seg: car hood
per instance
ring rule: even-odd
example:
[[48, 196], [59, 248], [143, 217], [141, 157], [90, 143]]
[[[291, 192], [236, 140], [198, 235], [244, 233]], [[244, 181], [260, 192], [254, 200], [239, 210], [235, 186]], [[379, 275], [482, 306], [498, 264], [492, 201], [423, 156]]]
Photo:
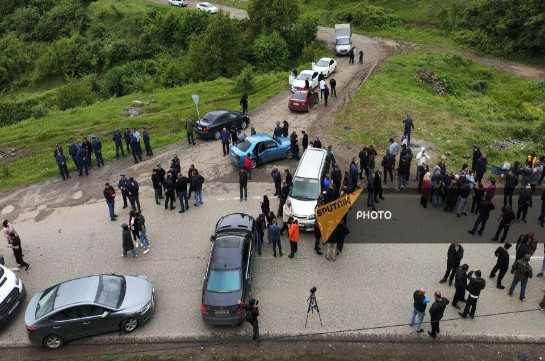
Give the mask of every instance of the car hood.
[[[283, 146], [287, 146], [291, 147], [291, 142], [290, 138], [286, 137], [276, 137], [281, 141], [281, 145]], [[304, 102], [304, 100], [295, 100], [298, 101]]]
[[206, 306], [219, 307], [223, 307], [237, 305], [238, 301], [242, 299], [243, 294], [241, 290], [235, 292], [223, 293], [211, 292], [205, 290], [203, 293], [203, 302]]
[[147, 279], [142, 276], [125, 276], [126, 286], [125, 296], [121, 305], [119, 309], [141, 308], [147, 304], [152, 300], [152, 295], [154, 288], [152, 283]]
[[1, 282], [5, 277], [5, 280], [0, 288], [0, 302], [2, 302], [16, 286], [15, 284], [17, 276], [10, 270], [6, 268], [4, 268], [4, 273], [1, 279], [0, 280]]
[[294, 216], [296, 216], [302, 218], [306, 218], [311, 215], [314, 215], [314, 210], [317, 203], [317, 200], [301, 200], [293, 198], [290, 195], [287, 199], [291, 201], [293, 210], [294, 212]]
[[328, 70], [329, 67], [325, 66], [324, 68], [324, 66], [314, 65], [313, 67], [313, 71], [323, 71]]
[[29, 326], [31, 326], [36, 320], [35, 314], [36, 312], [36, 308], [39, 300], [43, 293], [44, 292], [40, 292], [35, 295], [32, 298], [29, 302], [26, 309], [25, 314], [25, 324]]

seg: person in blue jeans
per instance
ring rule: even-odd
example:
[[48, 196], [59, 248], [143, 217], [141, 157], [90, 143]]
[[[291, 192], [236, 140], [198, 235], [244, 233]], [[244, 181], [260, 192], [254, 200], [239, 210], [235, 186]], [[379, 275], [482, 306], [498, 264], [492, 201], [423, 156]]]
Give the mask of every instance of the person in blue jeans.
[[146, 231], [145, 220], [144, 216], [139, 213], [141, 212], [136, 211], [135, 213], [137, 228], [139, 233], [140, 243], [141, 243], [144, 250], [143, 254], [147, 254], [150, 250], [150, 245], [146, 235]]
[[416, 332], [419, 333], [424, 331], [422, 328], [422, 324], [425, 314], [426, 307], [430, 300], [425, 294], [426, 291], [423, 287], [413, 292], [413, 308], [411, 316], [409, 323], [409, 326], [413, 326], [416, 317]]
[[281, 241], [281, 237], [280, 233], [281, 227], [277, 225], [277, 223], [276, 219], [272, 219], [272, 223], [269, 227], [270, 237], [270, 239], [273, 245], [273, 254], [276, 259], [276, 251], [277, 245], [281, 257], [285, 254], [282, 251]]
[[184, 213], [189, 208], [188, 203], [188, 198], [187, 187], [189, 183], [189, 179], [182, 173], [179, 173], [175, 184], [175, 188], [180, 202], [180, 209], [179, 213]]
[[115, 191], [113, 187], [107, 182], [103, 191], [104, 199], [105, 197], [108, 206], [109, 212], [109, 214], [111, 221], [116, 221], [118, 216], [116, 215], [114, 210], [115, 206]]
[[514, 263], [511, 272], [514, 273], [514, 278], [512, 282], [511, 286], [509, 290], [509, 295], [512, 296], [515, 288], [520, 281], [521, 287], [519, 299], [524, 302], [525, 298], [525, 292], [528, 279], [532, 278], [533, 274], [532, 267], [529, 265], [530, 255], [526, 254], [523, 258]]
[[203, 177], [195, 170], [193, 171], [192, 172], [192, 176], [190, 182], [190, 187], [189, 194], [194, 193], [195, 195], [195, 204], [193, 204], [197, 207], [203, 204], [202, 197], [202, 185], [204, 181], [204, 177]]
[[469, 230], [468, 229], [468, 233], [474, 235], [480, 225], [478, 233], [481, 237], [487, 222], [490, 215], [490, 211], [495, 209], [494, 203], [491, 203], [491, 197], [487, 193], [485, 200], [480, 203], [479, 208], [479, 214], [475, 222], [473, 229]]

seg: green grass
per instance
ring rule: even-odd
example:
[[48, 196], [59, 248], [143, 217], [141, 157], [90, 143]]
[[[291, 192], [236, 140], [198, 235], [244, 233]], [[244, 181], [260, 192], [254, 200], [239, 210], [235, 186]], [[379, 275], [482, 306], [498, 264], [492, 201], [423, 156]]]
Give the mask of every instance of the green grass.
[[[403, 130], [402, 120], [408, 111], [412, 113], [416, 128], [413, 136], [432, 143], [439, 149], [438, 155], [453, 153], [448, 162], [456, 168], [464, 162], [463, 154], [470, 154], [471, 144], [478, 143], [483, 151], [489, 154], [490, 163], [502, 165], [504, 161], [523, 160], [528, 151], [544, 149], [543, 133], [545, 121], [545, 85], [530, 81], [477, 64], [466, 58], [448, 53], [413, 53], [409, 55], [391, 57], [386, 60], [377, 73], [360, 88], [349, 107], [345, 108], [336, 118], [337, 134], [356, 144], [373, 144], [383, 152], [392, 136], [399, 138]], [[445, 82], [450, 95], [441, 97], [415, 76], [421, 68], [429, 69]], [[510, 148], [503, 152], [490, 145], [496, 140], [510, 140], [525, 140], [525, 149]], [[348, 133], [345, 129], [353, 129]]]
[[[54, 111], [41, 119], [29, 119], [13, 125], [0, 128], [0, 137], [3, 149], [17, 148], [22, 151], [23, 156], [13, 161], [3, 162], [0, 174], [0, 189], [7, 189], [30, 184], [51, 177], [58, 177], [58, 169], [52, 154], [52, 148], [55, 143], [61, 143], [67, 155], [67, 140], [71, 138], [77, 141], [91, 134], [97, 135], [103, 144], [103, 153], [106, 163], [115, 158], [115, 148], [110, 138], [115, 128], [146, 126], [150, 130], [152, 147], [157, 148], [179, 141], [186, 135], [183, 125], [188, 117], [198, 118], [191, 94], [197, 94], [201, 97], [199, 109], [201, 116], [207, 112], [218, 108], [239, 109], [240, 94], [234, 90], [233, 81], [225, 79], [218, 79], [214, 81], [191, 84], [182, 87], [142, 94], [135, 94], [98, 102], [88, 107], [76, 108], [65, 111]], [[250, 110], [259, 106], [276, 94], [286, 88], [286, 73], [272, 73], [256, 77], [256, 91], [250, 94]], [[143, 107], [143, 114], [132, 118], [128, 117], [124, 109], [129, 107], [134, 98], [146, 102], [152, 100], [156, 101]], [[73, 171], [73, 162], [69, 160], [69, 164]]]

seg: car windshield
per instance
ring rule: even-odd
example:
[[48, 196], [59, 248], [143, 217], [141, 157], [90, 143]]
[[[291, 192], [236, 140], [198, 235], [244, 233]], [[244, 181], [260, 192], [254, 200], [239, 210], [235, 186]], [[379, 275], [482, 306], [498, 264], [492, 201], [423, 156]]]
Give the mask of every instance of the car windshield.
[[296, 79], [299, 80], [310, 80], [311, 78], [310, 74], [299, 74]]
[[213, 292], [225, 293], [232, 292], [240, 290], [241, 286], [241, 278], [240, 269], [234, 270], [216, 270], [212, 269], [210, 273], [207, 286], [207, 290]]
[[318, 199], [320, 191], [320, 187], [319, 182], [317, 179], [294, 177], [293, 182], [293, 186], [290, 192], [290, 196], [296, 199], [307, 200], [314, 200]]
[[237, 147], [240, 151], [245, 152], [249, 149], [252, 143], [250, 141], [246, 140], [245, 140], [242, 142], [237, 144]]
[[95, 302], [99, 304], [107, 306], [112, 308], [116, 308], [121, 302], [125, 292], [125, 281], [124, 277], [118, 276], [114, 276], [104, 275], [100, 277], [96, 298]]
[[302, 100], [306, 99], [306, 93], [301, 92], [297, 92], [293, 94], [292, 99]]
[[317, 66], [324, 67], [328, 67], [329, 65], [329, 61], [325, 60], [321, 59], [323, 60], [318, 61]]
[[54, 306], [55, 301], [58, 289], [59, 289], [60, 285], [56, 285], [51, 287], [43, 292], [40, 298], [36, 307], [36, 311], [35, 315], [36, 319], [38, 319], [52, 311]]
[[342, 45], [347, 45], [351, 42], [349, 42], [349, 38], [338, 38], [337, 40], [337, 44]]

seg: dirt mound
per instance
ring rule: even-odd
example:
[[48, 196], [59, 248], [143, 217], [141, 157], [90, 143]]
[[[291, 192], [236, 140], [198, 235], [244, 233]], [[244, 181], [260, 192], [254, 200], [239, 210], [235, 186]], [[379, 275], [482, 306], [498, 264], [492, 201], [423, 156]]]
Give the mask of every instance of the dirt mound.
[[448, 95], [445, 83], [437, 78], [436, 74], [425, 68], [422, 68], [417, 72], [416, 77], [422, 82], [430, 86], [433, 90], [435, 92], [439, 95], [444, 96]]

